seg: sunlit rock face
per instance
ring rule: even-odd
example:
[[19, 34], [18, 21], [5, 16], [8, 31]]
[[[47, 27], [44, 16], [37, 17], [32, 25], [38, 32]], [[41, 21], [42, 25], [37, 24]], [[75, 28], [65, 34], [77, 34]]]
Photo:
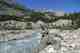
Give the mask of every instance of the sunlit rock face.
[[54, 53], [55, 52], [53, 47], [54, 46], [50, 45], [48, 46], [43, 50], [38, 53]]
[[65, 27], [63, 26], [71, 26], [72, 24], [72, 20], [71, 20], [59, 19], [59, 20], [53, 23], [53, 25]]
[[33, 29], [41, 29], [41, 25], [45, 25], [45, 23], [44, 22], [39, 20], [40, 21], [36, 21], [38, 22], [32, 24]]
[[0, 29], [3, 30], [9, 29], [10, 30], [14, 30], [17, 29], [15, 30], [24, 29], [31, 28], [32, 26], [28, 24], [26, 23], [28, 22], [23, 22], [10, 20], [8, 21], [0, 22]]
[[[47, 39], [50, 41], [47, 41], [51, 43], [49, 45], [45, 45], [47, 46], [39, 52], [42, 53], [80, 53], [80, 35], [79, 37], [80, 33], [80, 29], [76, 29], [78, 30], [66, 30], [56, 31], [56, 34], [54, 31], [49, 34], [49, 38]], [[46, 42], [47, 43], [45, 40], [44, 43]], [[57, 30], [57, 29], [56, 28], [56, 30]], [[42, 45], [43, 45], [43, 44], [42, 43]]]
[[59, 28], [57, 27], [62, 28], [68, 28], [72, 26], [72, 20], [66, 20], [68, 19], [64, 20], [66, 19], [60, 19], [52, 23], [48, 23], [49, 27], [52, 28]]

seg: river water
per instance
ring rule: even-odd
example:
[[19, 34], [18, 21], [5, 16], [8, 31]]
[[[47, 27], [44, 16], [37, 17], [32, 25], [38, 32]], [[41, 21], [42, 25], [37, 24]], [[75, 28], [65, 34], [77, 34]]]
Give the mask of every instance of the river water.
[[38, 46], [40, 42], [40, 38], [41, 38], [39, 33], [38, 32], [34, 32], [33, 34], [32, 32], [32, 38], [30, 39], [26, 39], [26, 38], [18, 40], [7, 41], [5, 42], [0, 42], [0, 53], [32, 53], [32, 48], [38, 47]]

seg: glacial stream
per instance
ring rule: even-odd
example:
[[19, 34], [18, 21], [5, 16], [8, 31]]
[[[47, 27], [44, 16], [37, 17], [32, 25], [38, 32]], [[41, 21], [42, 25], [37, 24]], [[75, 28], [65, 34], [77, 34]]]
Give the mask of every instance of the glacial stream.
[[40, 42], [39, 43], [41, 36], [40, 38], [40, 34], [36, 32], [35, 32], [33, 33], [32, 34], [32, 38], [30, 39], [26, 39], [26, 38], [18, 40], [13, 40], [4, 42], [0, 42], [0, 53], [32, 53], [32, 48], [38, 47], [38, 46]]

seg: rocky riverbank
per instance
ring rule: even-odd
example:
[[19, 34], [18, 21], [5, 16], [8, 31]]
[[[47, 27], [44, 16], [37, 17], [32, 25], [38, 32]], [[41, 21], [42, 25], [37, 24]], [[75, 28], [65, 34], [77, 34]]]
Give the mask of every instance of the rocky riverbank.
[[[49, 42], [49, 44], [48, 44], [45, 45], [47, 46], [38, 53], [80, 53], [80, 29], [72, 30], [63, 30], [55, 29], [51, 29], [50, 32], [48, 40], [50, 41], [48, 41], [47, 42], [48, 43]], [[41, 44], [43, 45], [44, 43]], [[46, 41], [43, 42], [45, 42], [46, 43]]]

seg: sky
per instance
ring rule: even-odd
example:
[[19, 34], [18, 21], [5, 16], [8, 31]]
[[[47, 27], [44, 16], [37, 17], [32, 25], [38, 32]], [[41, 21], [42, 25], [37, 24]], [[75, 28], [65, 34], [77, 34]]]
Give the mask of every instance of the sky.
[[79, 12], [80, 10], [80, 0], [16, 0], [16, 2], [21, 4], [25, 6], [26, 7], [34, 9], [44, 8], [48, 9], [59, 10], [63, 11], [67, 13], [68, 12]]

